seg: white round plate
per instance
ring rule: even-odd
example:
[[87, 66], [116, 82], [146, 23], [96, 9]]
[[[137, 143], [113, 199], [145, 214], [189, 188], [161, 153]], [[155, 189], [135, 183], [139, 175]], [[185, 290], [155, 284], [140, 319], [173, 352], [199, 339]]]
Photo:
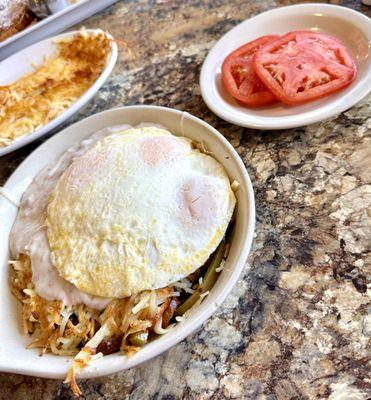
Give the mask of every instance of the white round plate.
[[[344, 7], [322, 4], [302, 4], [274, 9], [247, 20], [238, 25], [222, 37], [212, 49], [205, 60], [201, 70], [200, 85], [203, 98], [208, 107], [222, 119], [240, 126], [258, 129], [286, 129], [314, 123], [336, 115], [351, 107], [367, 95], [371, 88], [371, 51], [369, 45], [371, 41], [371, 21], [367, 16]], [[223, 61], [233, 50], [250, 41], [264, 35], [273, 34], [281, 35], [290, 31], [303, 29], [323, 32], [337, 37], [344, 43], [356, 60], [358, 72], [357, 76], [350, 86], [339, 92], [319, 100], [298, 106], [286, 106], [280, 103], [274, 105], [258, 108], [250, 108], [240, 105], [225, 89], [221, 79], [221, 66]]]
[[[34, 44], [14, 54], [0, 63], [0, 85], [7, 85], [15, 81], [25, 74], [32, 72], [35, 65], [42, 65], [45, 57], [49, 57], [57, 49], [54, 41], [72, 36], [79, 31], [71, 31], [44, 40]], [[111, 41], [111, 51], [106, 60], [106, 64], [100, 75], [89, 89], [76, 101], [66, 110], [41, 128], [16, 140], [11, 144], [5, 147], [0, 147], [0, 156], [4, 155], [26, 145], [31, 142], [43, 136], [69, 118], [81, 109], [96, 93], [108, 78], [116, 62], [118, 51], [116, 42]], [[94, 32], [94, 30], [90, 29], [85, 32]]]
[[[186, 113], [173, 109], [151, 106], [131, 106], [110, 110], [94, 115], [70, 126], [49, 139], [28, 156], [14, 172], [3, 187], [18, 201], [34, 177], [43, 167], [57, 159], [64, 151], [93, 133], [106, 127], [125, 124], [136, 125], [143, 122], [150, 122], [160, 124], [176, 135], [182, 135], [202, 143], [224, 167], [231, 180], [237, 180], [240, 185], [236, 192], [237, 201], [235, 229], [225, 267], [213, 288], [197, 310], [166, 334], [149, 343], [131, 358], [118, 353], [109, 355], [94, 361], [82, 372], [81, 377], [88, 378], [110, 374], [135, 366], [167, 350], [198, 328], [221, 304], [232, 289], [245, 265], [252, 241], [255, 222], [255, 206], [253, 189], [246, 168], [237, 153], [226, 139], [215, 129], [203, 121]], [[0, 330], [0, 371], [18, 373], [51, 378], [64, 378], [73, 358], [46, 354], [39, 358], [37, 349], [25, 349], [31, 338], [21, 334], [21, 310], [17, 300], [10, 292], [8, 275], [9, 233], [17, 213], [17, 208], [0, 195], [0, 292], [2, 296], [0, 303], [0, 319], [2, 326]]]

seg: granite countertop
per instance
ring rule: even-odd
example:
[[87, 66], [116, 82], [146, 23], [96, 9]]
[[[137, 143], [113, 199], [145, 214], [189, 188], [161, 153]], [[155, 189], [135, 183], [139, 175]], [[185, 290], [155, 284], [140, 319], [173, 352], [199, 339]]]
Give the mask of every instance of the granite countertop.
[[[89, 106], [69, 123], [99, 111], [122, 105], [139, 104], [157, 104], [185, 110], [207, 121], [225, 135], [243, 159], [253, 182], [257, 207], [256, 233], [247, 268], [230, 296], [214, 316], [206, 322], [200, 330], [164, 354], [138, 367], [107, 377], [82, 382], [81, 387], [86, 399], [231, 399], [302, 400], [306, 399], [363, 400], [371, 396], [370, 377], [366, 369], [368, 341], [371, 335], [371, 318], [367, 295], [366, 276], [370, 276], [371, 198], [371, 143], [370, 139], [371, 113], [370, 97], [337, 117], [311, 126], [283, 131], [254, 131], [226, 123], [211, 113], [202, 100], [198, 83], [200, 68], [208, 51], [222, 35], [242, 20], [268, 9], [297, 2], [292, 1], [200, 0], [186, 1], [152, 0], [148, 1], [121, 1], [80, 24], [90, 28], [99, 27], [110, 31], [118, 42], [120, 50], [119, 60], [112, 75]], [[71, 399], [72, 395], [67, 386], [58, 381], [0, 373], [0, 399]], [[43, 141], [39, 141], [0, 159], [0, 185], [4, 182], [18, 164]], [[360, 1], [330, 1], [340, 4], [371, 14], [371, 9], [361, 5]]]

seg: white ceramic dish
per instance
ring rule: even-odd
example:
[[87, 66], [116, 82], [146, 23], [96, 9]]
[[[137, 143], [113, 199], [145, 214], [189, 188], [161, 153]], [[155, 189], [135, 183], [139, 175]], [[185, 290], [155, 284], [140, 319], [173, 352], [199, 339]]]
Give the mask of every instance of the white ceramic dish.
[[[70, 37], [77, 33], [77, 31], [72, 31], [50, 38], [46, 39], [18, 52], [0, 63], [0, 85], [6, 85], [15, 81], [25, 74], [34, 71], [33, 65], [42, 65], [44, 58], [50, 56], [56, 49], [55, 40]], [[100, 75], [90, 88], [75, 102], [65, 111], [45, 125], [39, 129], [28, 135], [23, 136], [8, 146], [0, 148], [0, 156], [4, 155], [21, 147], [43, 136], [69, 118], [83, 107], [96, 93], [108, 78], [116, 62], [118, 51], [116, 42], [112, 41], [111, 46], [111, 51], [107, 58], [105, 66]], [[93, 30], [87, 30], [86, 32], [93, 32]]]
[[[371, 21], [367, 16], [344, 7], [322, 4], [302, 4], [274, 9], [247, 20], [238, 25], [222, 37], [212, 49], [205, 60], [201, 72], [200, 81], [201, 93], [206, 104], [217, 115], [227, 121], [241, 126], [259, 129], [286, 129], [318, 122], [336, 115], [351, 107], [368, 94], [371, 89]], [[356, 79], [349, 87], [337, 93], [316, 101], [295, 107], [279, 104], [255, 109], [241, 106], [224, 88], [221, 78], [221, 65], [226, 56], [234, 50], [245, 43], [261, 36], [269, 34], [283, 34], [290, 31], [308, 29], [329, 34], [339, 38], [347, 47], [355, 58], [357, 64], [358, 72]]]
[[[14, 198], [19, 199], [35, 175], [47, 164], [51, 162], [72, 145], [79, 142], [92, 133], [105, 127], [127, 123], [133, 125], [143, 122], [159, 123], [177, 135], [182, 135], [182, 127], [185, 136], [204, 143], [207, 149], [211, 151], [217, 160], [223, 164], [231, 180], [236, 180], [241, 184], [236, 192], [237, 202], [235, 232], [226, 265], [212, 290], [192, 316], [178, 324], [172, 331], [148, 344], [130, 359], [118, 353], [109, 355], [95, 361], [82, 373], [82, 377], [95, 377], [109, 374], [135, 366], [163, 352], [183, 339], [201, 325], [217, 308], [232, 289], [244, 267], [250, 248], [254, 231], [255, 217], [254, 195], [251, 183], [243, 162], [228, 141], [217, 131], [202, 120], [177, 110], [152, 106], [131, 106], [106, 111], [87, 118], [71, 126], [49, 139], [34, 151], [15, 171], [6, 183], [5, 188]], [[0, 292], [2, 297], [0, 304], [0, 320], [3, 327], [0, 331], [0, 370], [3, 371], [52, 378], [64, 378], [71, 361], [71, 357], [61, 357], [49, 354], [39, 357], [36, 349], [26, 349], [29, 338], [20, 334], [20, 306], [10, 291], [8, 283], [8, 236], [17, 213], [16, 207], [0, 196], [0, 219], [2, 227], [0, 231]]]

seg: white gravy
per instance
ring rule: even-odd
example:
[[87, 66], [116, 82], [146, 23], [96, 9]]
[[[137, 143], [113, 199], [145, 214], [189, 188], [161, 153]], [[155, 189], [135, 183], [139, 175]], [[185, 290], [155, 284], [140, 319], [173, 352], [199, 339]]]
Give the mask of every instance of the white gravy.
[[70, 148], [58, 159], [48, 165], [36, 176], [23, 195], [18, 213], [10, 234], [10, 251], [14, 260], [21, 254], [26, 254], [31, 258], [32, 278], [37, 295], [49, 301], [59, 300], [68, 306], [81, 303], [97, 309], [104, 309], [112, 299], [89, 295], [81, 291], [71, 283], [59, 276], [51, 261], [51, 256], [45, 224], [46, 211], [49, 198], [61, 175], [74, 159], [82, 155], [100, 139], [115, 132], [132, 128], [128, 124], [107, 128], [95, 133], [86, 139]]

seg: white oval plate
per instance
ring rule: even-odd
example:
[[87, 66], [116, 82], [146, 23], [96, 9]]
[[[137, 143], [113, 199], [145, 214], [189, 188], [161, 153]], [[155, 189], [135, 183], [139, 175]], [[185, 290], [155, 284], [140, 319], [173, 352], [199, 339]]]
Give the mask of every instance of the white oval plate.
[[[208, 107], [222, 119], [240, 126], [258, 129], [287, 129], [317, 122], [331, 117], [351, 107], [367, 95], [371, 88], [371, 51], [369, 45], [371, 41], [371, 21], [367, 16], [344, 7], [322, 4], [302, 4], [274, 9], [247, 20], [238, 25], [222, 37], [212, 49], [205, 60], [201, 70], [200, 85], [203, 98]], [[271, 34], [277, 34], [281, 35], [290, 31], [308, 29], [329, 34], [339, 38], [347, 47], [355, 58], [358, 70], [357, 76], [350, 86], [339, 92], [319, 100], [298, 106], [286, 106], [280, 103], [275, 105], [258, 108], [250, 108], [241, 106], [225, 89], [221, 79], [221, 65], [226, 56], [245, 43], [264, 35]]]
[[[151, 106], [131, 106], [110, 110], [94, 115], [72, 125], [50, 138], [27, 157], [11, 176], [4, 187], [18, 201], [31, 181], [42, 168], [54, 160], [72, 145], [81, 141], [92, 133], [109, 126], [125, 124], [136, 125], [142, 122], [151, 122], [163, 125], [174, 134], [186, 136], [194, 140], [203, 142], [206, 147], [225, 168], [231, 180], [236, 180], [241, 184], [236, 192], [237, 202], [235, 232], [228, 257], [224, 268], [214, 287], [198, 309], [188, 318], [177, 325], [173, 330], [150, 343], [130, 358], [118, 353], [106, 356], [95, 361], [79, 375], [85, 378], [96, 377], [113, 373], [135, 366], [167, 350], [198, 328], [217, 308], [232, 289], [245, 265], [252, 241], [255, 222], [255, 209], [253, 189], [246, 168], [238, 155], [231, 145], [219, 132], [203, 121], [186, 113], [173, 109]], [[17, 208], [0, 195], [0, 219], [1, 223], [0, 238], [0, 319], [2, 326], [0, 330], [0, 371], [19, 373], [50, 378], [64, 378], [73, 358], [49, 354], [39, 357], [37, 349], [25, 349], [31, 338], [21, 334], [21, 307], [10, 291], [8, 278], [9, 270], [7, 263], [9, 255], [8, 247], [9, 233], [17, 213]]]
[[[70, 37], [79, 31], [71, 31], [44, 40], [34, 44], [18, 52], [0, 63], [0, 85], [6, 85], [15, 81], [25, 74], [32, 72], [34, 69], [34, 65], [42, 65], [45, 57], [50, 56], [56, 49], [55, 41], [59, 39]], [[5, 147], [0, 147], [0, 156], [4, 155], [21, 147], [41, 137], [65, 121], [82, 108], [96, 93], [108, 78], [116, 62], [118, 51], [116, 42], [112, 41], [111, 46], [111, 51], [107, 58], [105, 66], [100, 75], [89, 89], [76, 101], [66, 110], [41, 128], [16, 140], [11, 144]], [[95, 32], [90, 29], [85, 32]]]

